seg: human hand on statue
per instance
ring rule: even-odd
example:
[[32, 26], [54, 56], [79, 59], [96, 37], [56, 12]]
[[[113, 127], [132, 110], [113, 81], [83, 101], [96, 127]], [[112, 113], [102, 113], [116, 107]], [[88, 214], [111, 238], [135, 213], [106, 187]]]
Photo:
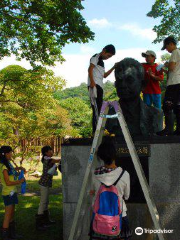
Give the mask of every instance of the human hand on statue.
[[119, 62], [115, 63], [113, 68], [115, 69], [117, 67], [118, 63]]

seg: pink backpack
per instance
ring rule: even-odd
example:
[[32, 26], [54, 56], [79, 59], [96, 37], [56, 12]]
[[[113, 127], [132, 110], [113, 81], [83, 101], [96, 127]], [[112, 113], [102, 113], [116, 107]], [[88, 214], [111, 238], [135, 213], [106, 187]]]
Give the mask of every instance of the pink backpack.
[[116, 185], [124, 173], [124, 169], [119, 177], [113, 185], [109, 186], [102, 184], [101, 185], [97, 194], [93, 208], [92, 228], [94, 232], [101, 235], [112, 236], [118, 236], [120, 233], [122, 222], [122, 216], [120, 206], [120, 200], [118, 195], [118, 191], [116, 187]]

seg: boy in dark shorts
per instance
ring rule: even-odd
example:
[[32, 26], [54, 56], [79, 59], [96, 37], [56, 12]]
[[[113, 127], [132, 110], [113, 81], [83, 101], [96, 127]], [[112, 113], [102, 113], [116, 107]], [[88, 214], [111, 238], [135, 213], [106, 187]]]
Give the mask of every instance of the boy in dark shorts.
[[98, 119], [103, 101], [103, 78], [105, 78], [109, 76], [115, 68], [115, 64], [109, 71], [105, 72], [104, 64], [103, 60], [106, 60], [110, 58], [114, 55], [115, 55], [115, 47], [112, 45], [108, 45], [103, 48], [103, 49], [99, 54], [95, 54], [90, 60], [90, 65], [88, 69], [88, 88], [90, 92], [91, 104], [91, 105], [93, 112], [93, 122], [92, 120], [93, 126], [93, 133], [95, 132]]
[[[157, 134], [161, 136], [172, 135], [180, 135], [180, 51], [177, 47], [177, 42], [173, 36], [170, 36], [165, 39], [164, 40], [164, 44], [162, 50], [166, 49], [171, 55], [169, 62], [165, 63], [165, 65], [168, 69], [167, 90], [166, 88], [165, 96], [163, 104], [163, 109], [165, 117], [165, 129], [157, 133]], [[174, 119], [173, 112], [176, 116], [177, 126], [175, 131], [173, 133], [174, 127]]]

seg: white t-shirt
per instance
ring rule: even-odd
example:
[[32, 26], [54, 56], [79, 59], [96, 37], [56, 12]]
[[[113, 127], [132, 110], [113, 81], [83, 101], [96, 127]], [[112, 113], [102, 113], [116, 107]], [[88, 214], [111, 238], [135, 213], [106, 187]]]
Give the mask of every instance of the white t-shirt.
[[171, 85], [180, 84], [180, 51], [179, 49], [175, 49], [172, 53], [171, 57], [169, 62], [175, 62], [176, 64], [175, 69], [173, 71], [169, 71], [168, 81], [167, 82], [167, 86]]
[[[104, 63], [101, 57], [100, 58], [100, 54], [95, 54], [90, 60], [90, 64], [96, 65], [95, 66], [93, 70], [93, 76], [95, 83], [101, 87], [102, 89], [103, 87], [103, 80], [105, 71], [104, 64]], [[90, 79], [88, 75], [88, 86], [90, 86]]]

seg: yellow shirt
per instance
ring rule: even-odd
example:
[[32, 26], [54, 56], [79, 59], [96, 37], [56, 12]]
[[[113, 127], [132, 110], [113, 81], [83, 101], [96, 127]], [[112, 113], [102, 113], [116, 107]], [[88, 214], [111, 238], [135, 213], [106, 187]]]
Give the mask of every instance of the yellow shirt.
[[[5, 182], [3, 172], [4, 170], [8, 170], [6, 166], [5, 165], [0, 163], [0, 177], [1, 183], [3, 187], [2, 188], [2, 195], [4, 196], [9, 195], [12, 191], [17, 192], [17, 189], [15, 185], [13, 186], [7, 186]], [[14, 180], [14, 176], [13, 175], [9, 175], [9, 180], [12, 182], [16, 181]]]

